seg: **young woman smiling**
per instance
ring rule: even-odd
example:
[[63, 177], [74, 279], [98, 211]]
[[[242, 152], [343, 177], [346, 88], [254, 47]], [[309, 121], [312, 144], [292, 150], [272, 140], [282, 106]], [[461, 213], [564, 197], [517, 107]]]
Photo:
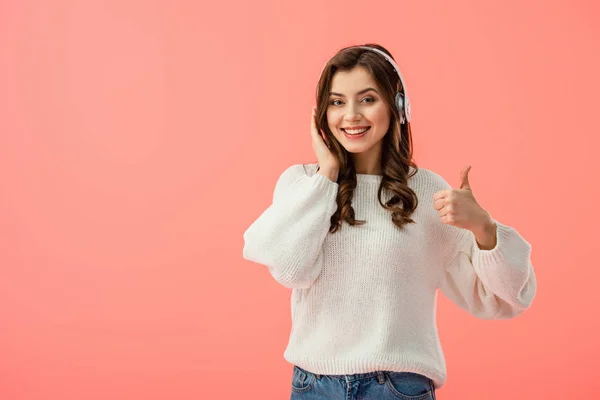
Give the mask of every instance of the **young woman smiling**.
[[310, 132], [317, 163], [291, 164], [280, 176], [275, 186], [272, 203], [244, 233], [244, 258], [266, 266], [276, 281], [292, 290], [292, 329], [284, 357], [293, 367], [291, 399], [435, 399], [435, 392], [446, 382], [446, 366], [436, 327], [436, 304], [438, 289], [460, 307], [480, 319], [512, 319], [530, 307], [536, 292], [536, 280], [530, 256], [531, 247], [515, 229], [494, 219], [476, 200], [468, 179], [469, 166], [462, 171], [460, 188], [453, 188], [439, 175], [413, 163], [410, 121], [410, 104], [402, 76], [390, 53], [380, 45], [372, 44], [341, 49], [325, 66], [317, 86], [317, 106], [311, 115]]

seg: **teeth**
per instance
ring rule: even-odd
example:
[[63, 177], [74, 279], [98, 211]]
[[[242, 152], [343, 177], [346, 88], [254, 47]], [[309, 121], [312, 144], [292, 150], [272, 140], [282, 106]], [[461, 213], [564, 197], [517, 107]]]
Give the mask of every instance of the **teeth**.
[[368, 130], [370, 128], [364, 128], [366, 129], [361, 129], [355, 130], [343, 129], [349, 134], [359, 134], [364, 132]]

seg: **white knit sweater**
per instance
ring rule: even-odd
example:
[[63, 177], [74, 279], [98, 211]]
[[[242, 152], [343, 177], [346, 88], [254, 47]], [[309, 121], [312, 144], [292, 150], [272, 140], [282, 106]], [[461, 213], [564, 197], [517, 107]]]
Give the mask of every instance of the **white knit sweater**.
[[[442, 387], [446, 379], [446, 367], [436, 325], [436, 307], [437, 289], [463, 309], [481, 319], [505, 319], [515, 317], [530, 306], [536, 291], [536, 281], [530, 257], [531, 247], [516, 230], [497, 221], [497, 246], [491, 250], [480, 250], [472, 232], [442, 223], [433, 205], [434, 192], [452, 188], [441, 176], [422, 167], [407, 183], [418, 196], [419, 205], [411, 216], [417, 223], [398, 228], [391, 222], [391, 214], [378, 203], [377, 192], [382, 176], [357, 174], [357, 183], [352, 202], [356, 219], [368, 221], [363, 226], [351, 226], [344, 222], [341, 230], [329, 234], [330, 218], [336, 210], [336, 196], [340, 185], [317, 173], [315, 164], [293, 164], [283, 172], [276, 183], [272, 203], [244, 233], [243, 258], [265, 266], [277, 282], [292, 290], [291, 299], [292, 328], [288, 345], [284, 353], [285, 360], [317, 374], [355, 374], [381, 370], [418, 372], [432, 379], [436, 388]], [[391, 197], [391, 193], [384, 189], [383, 203]]]

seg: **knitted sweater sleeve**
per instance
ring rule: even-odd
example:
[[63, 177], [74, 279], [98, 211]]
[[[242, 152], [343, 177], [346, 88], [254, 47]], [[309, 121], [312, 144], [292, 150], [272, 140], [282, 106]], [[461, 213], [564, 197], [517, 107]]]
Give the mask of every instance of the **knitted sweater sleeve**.
[[[507, 319], [515, 317], [530, 307], [536, 293], [537, 283], [531, 260], [531, 245], [513, 228], [494, 219], [496, 226], [496, 246], [490, 250], [479, 249], [475, 236], [471, 231], [447, 225], [442, 226], [449, 235], [453, 250], [450, 254], [450, 260], [446, 265], [444, 276], [440, 286], [442, 293], [460, 307], [476, 317], [483, 319]], [[440, 177], [436, 176], [443, 190], [452, 187]]]
[[445, 278], [442, 283], [441, 290], [445, 295], [460, 307], [475, 316], [482, 319], [507, 319], [515, 317], [530, 307], [536, 292], [536, 279], [531, 260], [531, 245], [513, 228], [494, 220], [496, 227], [497, 243], [494, 249], [488, 250], [480, 250], [472, 231], [462, 230], [459, 239], [458, 249], [445, 271]]
[[303, 164], [296, 164], [287, 168], [280, 176], [275, 186], [272, 203], [250, 226], [243, 234], [244, 241], [243, 258], [267, 266], [274, 279], [285, 287], [292, 288], [308, 288], [320, 273], [322, 265], [321, 248], [330, 227], [330, 219], [337, 208], [336, 200], [339, 184], [319, 174], [308, 175]]

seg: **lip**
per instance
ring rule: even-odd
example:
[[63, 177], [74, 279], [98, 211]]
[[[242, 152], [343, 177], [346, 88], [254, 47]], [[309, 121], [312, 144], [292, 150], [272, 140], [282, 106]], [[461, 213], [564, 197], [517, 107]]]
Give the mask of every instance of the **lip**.
[[361, 129], [371, 127], [369, 126], [349, 126], [345, 127], [340, 128], [342, 129]]
[[342, 132], [343, 132], [345, 137], [350, 140], [356, 140], [365, 137], [370, 130], [370, 126], [366, 131], [360, 134], [356, 135], [352, 135], [348, 134], [342, 127]]

